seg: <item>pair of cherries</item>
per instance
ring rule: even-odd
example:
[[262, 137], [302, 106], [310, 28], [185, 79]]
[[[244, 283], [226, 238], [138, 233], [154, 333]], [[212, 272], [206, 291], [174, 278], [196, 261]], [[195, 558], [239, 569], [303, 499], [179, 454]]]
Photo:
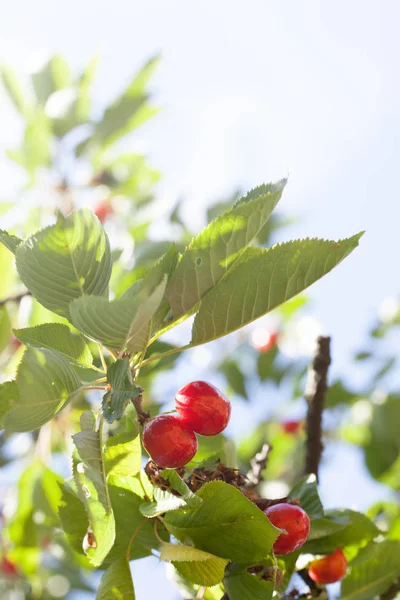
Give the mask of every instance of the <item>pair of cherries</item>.
[[228, 424], [231, 412], [231, 406], [229, 400], [215, 387], [207, 382], [199, 381], [194, 381], [182, 387], [175, 396], [175, 405], [178, 415], [159, 415], [149, 421], [144, 427], [142, 440], [145, 448], [155, 463], [163, 468], [177, 468], [185, 466], [196, 455], [198, 444], [195, 433], [205, 436], [213, 436], [222, 432]]

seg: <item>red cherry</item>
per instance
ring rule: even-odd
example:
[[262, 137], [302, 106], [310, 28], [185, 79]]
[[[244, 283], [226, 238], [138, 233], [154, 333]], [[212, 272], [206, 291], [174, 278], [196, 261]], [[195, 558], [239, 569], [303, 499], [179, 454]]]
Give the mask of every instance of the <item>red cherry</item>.
[[185, 424], [196, 432], [205, 436], [210, 436], [218, 434], [224, 430], [229, 422], [231, 410], [231, 406], [229, 401], [217, 388], [210, 384], [202, 381], [196, 381], [183, 386], [177, 393], [175, 397], [175, 407]]
[[306, 512], [298, 506], [285, 503], [281, 503], [269, 507], [264, 511], [271, 523], [278, 528], [286, 531], [277, 538], [274, 544], [273, 548], [276, 555], [286, 555], [300, 548], [306, 541], [308, 537], [310, 529], [310, 520]]
[[301, 427], [301, 423], [300, 421], [292, 420], [285, 421], [287, 422], [282, 423], [282, 427], [285, 432], [286, 433], [294, 435], [297, 434]]
[[261, 353], [265, 353], [272, 349], [277, 344], [278, 333], [259, 329], [256, 329], [252, 335], [252, 342], [253, 346], [257, 351]]
[[179, 417], [171, 415], [158, 415], [147, 423], [143, 431], [143, 445], [155, 463], [161, 467], [170, 468], [176, 468], [184, 466], [193, 458], [197, 451], [197, 439], [193, 431], [188, 428]]
[[347, 568], [347, 561], [342, 549], [336, 549], [334, 552], [326, 556], [311, 562], [308, 569], [308, 573], [311, 579], [317, 583], [326, 584], [334, 583], [340, 580], [345, 576]]
[[3, 556], [0, 563], [0, 571], [5, 574], [8, 575], [13, 576], [18, 574], [18, 570], [16, 565], [5, 556]]
[[104, 223], [107, 218], [112, 214], [112, 207], [108, 204], [104, 202], [99, 202], [95, 208], [93, 213], [97, 216], [101, 223]]
[[11, 352], [16, 352], [22, 344], [21, 343], [14, 335], [11, 339], [10, 344], [10, 349], [13, 351]]

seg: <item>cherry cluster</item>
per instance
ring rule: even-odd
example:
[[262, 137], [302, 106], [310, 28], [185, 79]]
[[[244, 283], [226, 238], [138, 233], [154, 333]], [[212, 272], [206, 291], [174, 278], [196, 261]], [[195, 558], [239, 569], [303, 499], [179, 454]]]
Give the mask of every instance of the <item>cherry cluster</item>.
[[228, 424], [231, 412], [231, 406], [229, 400], [215, 387], [207, 382], [199, 381], [194, 381], [182, 387], [175, 396], [175, 405], [178, 415], [159, 415], [149, 421], [145, 426], [143, 432], [143, 445], [155, 463], [163, 468], [177, 468], [182, 467], [192, 460], [197, 451], [198, 445], [196, 433], [205, 436], [213, 436], [222, 432]]

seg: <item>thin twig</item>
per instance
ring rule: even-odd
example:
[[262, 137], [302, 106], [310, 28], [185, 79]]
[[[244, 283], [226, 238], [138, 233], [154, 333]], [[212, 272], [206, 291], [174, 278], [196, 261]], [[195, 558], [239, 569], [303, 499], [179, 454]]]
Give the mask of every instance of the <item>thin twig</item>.
[[328, 368], [331, 362], [330, 349], [330, 337], [319, 336], [317, 339], [317, 346], [313, 361], [309, 368], [305, 394], [308, 405], [306, 424], [307, 437], [306, 446], [306, 453], [305, 474], [313, 473], [318, 477], [319, 466], [323, 449], [322, 438], [322, 417], [327, 387], [327, 376]]
[[395, 599], [400, 592], [400, 580], [399, 580], [388, 589], [385, 593], [380, 596], [380, 600], [391, 600]]
[[262, 479], [262, 473], [266, 467], [268, 460], [269, 454], [273, 448], [269, 444], [265, 443], [262, 447], [260, 451], [250, 460], [251, 468], [246, 476], [248, 481], [245, 486], [247, 489], [254, 488], [259, 484]]
[[12, 296], [10, 296], [0, 301], [0, 307], [4, 305], [9, 302], [20, 302], [24, 297], [32, 295], [30, 291], [26, 290], [26, 291], [20, 293]]

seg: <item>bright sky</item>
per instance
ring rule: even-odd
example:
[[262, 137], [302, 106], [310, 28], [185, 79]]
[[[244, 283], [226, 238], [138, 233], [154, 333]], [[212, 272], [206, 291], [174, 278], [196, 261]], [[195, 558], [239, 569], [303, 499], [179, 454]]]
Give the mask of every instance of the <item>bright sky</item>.
[[[44, 53], [60, 52], [78, 68], [97, 52], [101, 61], [94, 92], [100, 106], [113, 97], [145, 59], [161, 50], [164, 59], [154, 82], [155, 99], [164, 107], [163, 114], [136, 134], [134, 146], [147, 151], [164, 175], [161, 193], [170, 200], [182, 194], [187, 198], [186, 212], [197, 229], [203, 205], [240, 187], [245, 188], [289, 175], [289, 184], [280, 205], [286, 216], [301, 216], [301, 224], [284, 232], [284, 237], [320, 236], [339, 238], [367, 229], [359, 249], [328, 277], [313, 287], [313, 315], [321, 320], [325, 332], [332, 334], [335, 365], [345, 367], [347, 350], [358, 346], [382, 299], [399, 293], [399, 281], [394, 254], [400, 219], [398, 195], [400, 73], [400, 4], [394, 0], [339, 0], [335, 2], [287, 0], [228, 0], [192, 2], [181, 0], [149, 0], [145, 2], [90, 0], [34, 0], [15, 0], [4, 8], [0, 25], [0, 59], [24, 67]], [[12, 118], [5, 99], [0, 95], [0, 150], [19, 139], [18, 121]], [[1, 189], [11, 191], [14, 180], [4, 161], [0, 161]]]

